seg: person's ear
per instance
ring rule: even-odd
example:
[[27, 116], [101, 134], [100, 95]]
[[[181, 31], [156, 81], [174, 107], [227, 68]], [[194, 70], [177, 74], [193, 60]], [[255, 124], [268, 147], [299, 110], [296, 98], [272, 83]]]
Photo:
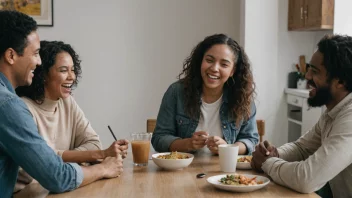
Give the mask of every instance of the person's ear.
[[15, 57], [17, 54], [15, 50], [11, 48], [9, 48], [5, 51], [4, 56], [4, 58], [5, 62], [10, 63], [8, 64], [13, 65], [15, 62]]
[[345, 82], [343, 80], [337, 79], [337, 82], [336, 87], [339, 88], [344, 88], [345, 86]]

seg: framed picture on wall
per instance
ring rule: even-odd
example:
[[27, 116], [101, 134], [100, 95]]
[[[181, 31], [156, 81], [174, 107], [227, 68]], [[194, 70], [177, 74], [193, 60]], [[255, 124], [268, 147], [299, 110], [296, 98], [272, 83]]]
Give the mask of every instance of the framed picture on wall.
[[34, 18], [39, 26], [53, 26], [53, 0], [0, 0], [0, 10], [16, 10], [20, 12], [24, 13]]

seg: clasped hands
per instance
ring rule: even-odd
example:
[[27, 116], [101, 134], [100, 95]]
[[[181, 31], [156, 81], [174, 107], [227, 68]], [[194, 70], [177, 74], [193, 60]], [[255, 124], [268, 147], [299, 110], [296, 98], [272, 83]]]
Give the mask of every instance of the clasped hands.
[[252, 169], [253, 169], [259, 172], [263, 172], [262, 168], [261, 168], [263, 163], [269, 158], [272, 157], [279, 157], [279, 154], [277, 148], [269, 143], [266, 139], [265, 141], [260, 143], [257, 146], [256, 144], [255, 150], [252, 154], [253, 158], [252, 157], [251, 165]]
[[225, 140], [224, 140], [218, 136], [210, 136], [209, 138], [209, 134], [207, 132], [203, 131], [198, 131], [194, 133], [190, 139], [190, 146], [191, 150], [194, 150], [202, 148], [205, 146], [214, 154], [218, 154], [218, 145], [225, 144], [227, 144]]

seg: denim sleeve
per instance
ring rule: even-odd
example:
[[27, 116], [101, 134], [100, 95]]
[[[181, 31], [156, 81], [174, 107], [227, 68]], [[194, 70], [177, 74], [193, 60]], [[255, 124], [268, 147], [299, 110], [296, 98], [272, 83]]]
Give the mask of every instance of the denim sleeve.
[[256, 107], [254, 103], [254, 101], [251, 106], [251, 114], [248, 120], [243, 122], [240, 129], [239, 133], [237, 137], [236, 142], [241, 142], [245, 144], [247, 149], [248, 154], [251, 154], [253, 151], [255, 146], [258, 142], [258, 138], [259, 138], [258, 132], [255, 115], [256, 115]]
[[72, 190], [78, 187], [82, 183], [83, 177], [83, 172], [80, 166], [73, 164], [64, 163], [60, 157], [49, 147], [43, 138], [39, 135], [38, 130], [28, 109], [22, 100], [16, 96], [13, 96], [12, 98], [0, 104], [0, 127], [2, 130], [0, 134], [0, 145], [5, 152], [20, 166], [44, 187], [52, 192], [59, 193]]
[[171, 144], [175, 140], [181, 138], [176, 136], [176, 106], [177, 101], [176, 84], [172, 84], [165, 93], [162, 100], [158, 115], [157, 120], [156, 126], [151, 141], [154, 148], [157, 152], [168, 152]]

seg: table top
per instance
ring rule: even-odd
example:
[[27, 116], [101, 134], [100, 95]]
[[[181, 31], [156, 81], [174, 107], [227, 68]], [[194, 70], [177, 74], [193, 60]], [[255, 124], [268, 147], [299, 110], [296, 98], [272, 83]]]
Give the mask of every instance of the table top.
[[[267, 186], [259, 190], [247, 193], [238, 193], [220, 190], [217, 189], [207, 182], [207, 178], [211, 176], [224, 174], [220, 169], [218, 156], [207, 154], [196, 154], [194, 159], [190, 166], [181, 170], [170, 171], [159, 168], [151, 159], [147, 167], [134, 167], [132, 161], [132, 156], [130, 155], [124, 160], [124, 171], [120, 177], [112, 179], [107, 179], [98, 181], [70, 192], [59, 194], [51, 194], [47, 197], [54, 198], [62, 198], [95, 197], [176, 197], [227, 197], [231, 196], [250, 197], [305, 197], [309, 198], [320, 197], [314, 193], [310, 194], [302, 194], [281, 186], [271, 181]], [[37, 183], [32, 183], [19, 193], [16, 194], [15, 198], [22, 197], [45, 197], [50, 193]], [[236, 173], [249, 174], [253, 174], [265, 176], [264, 174], [257, 173], [252, 170], [237, 170]], [[206, 177], [197, 179], [196, 175], [200, 173], [205, 173]]]

